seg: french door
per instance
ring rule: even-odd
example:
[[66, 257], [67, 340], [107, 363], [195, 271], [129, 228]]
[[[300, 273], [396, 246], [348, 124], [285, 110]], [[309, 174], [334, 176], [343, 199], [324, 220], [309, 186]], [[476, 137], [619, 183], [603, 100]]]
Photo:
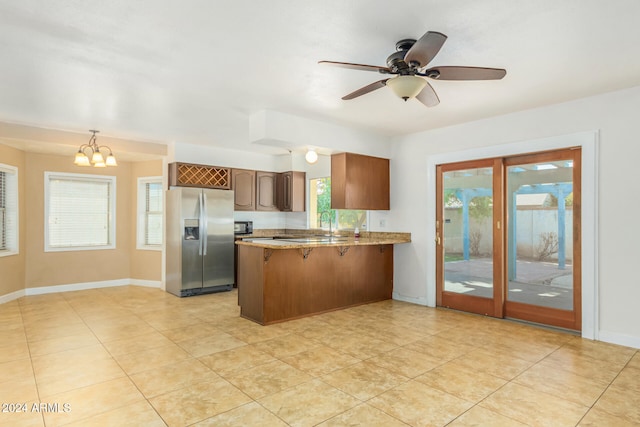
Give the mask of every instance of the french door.
[[444, 306], [495, 317], [503, 317], [503, 265], [501, 228], [502, 214], [501, 204], [502, 196], [502, 167], [499, 159], [488, 159], [437, 166], [437, 181], [438, 193], [436, 222], [437, 266], [437, 305]]
[[577, 148], [503, 158], [485, 159], [437, 166], [436, 184], [437, 188], [436, 225], [437, 305], [500, 318], [508, 317], [576, 330], [581, 330], [580, 223], [580, 159], [581, 149]]

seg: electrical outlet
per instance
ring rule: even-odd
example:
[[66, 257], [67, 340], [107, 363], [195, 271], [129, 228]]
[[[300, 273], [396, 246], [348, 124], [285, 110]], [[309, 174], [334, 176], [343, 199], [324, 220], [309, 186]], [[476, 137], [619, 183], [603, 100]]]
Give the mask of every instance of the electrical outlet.
[[384, 219], [380, 219], [379, 222], [379, 227], [381, 228], [385, 228], [386, 226], [386, 220]]

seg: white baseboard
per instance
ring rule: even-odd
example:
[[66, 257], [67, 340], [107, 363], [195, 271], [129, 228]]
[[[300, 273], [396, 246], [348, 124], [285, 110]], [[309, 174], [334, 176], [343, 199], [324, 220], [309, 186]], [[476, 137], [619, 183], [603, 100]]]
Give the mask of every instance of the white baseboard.
[[601, 341], [633, 348], [640, 349], [640, 337], [636, 336], [632, 336], [613, 332], [604, 331], [600, 330], [598, 339]]
[[0, 295], [0, 304], [15, 300], [21, 297], [26, 296], [47, 294], [51, 293], [66, 292], [111, 287], [131, 285], [149, 287], [163, 289], [161, 281], [156, 281], [137, 279], [119, 279], [94, 282], [89, 282], [69, 284], [30, 288], [13, 292], [5, 295]]
[[100, 288], [122, 286], [131, 284], [131, 279], [116, 279], [118, 280], [113, 280], [94, 282], [88, 282], [71, 284], [48, 286], [44, 287], [26, 288], [25, 292], [27, 296], [63, 292], [67, 292]]
[[144, 280], [140, 279], [130, 279], [130, 284], [133, 285], [147, 287], [158, 288], [164, 290], [163, 286], [161, 281]]
[[5, 295], [1, 295], [0, 298], [0, 304], [3, 304], [17, 299], [26, 295], [24, 290], [20, 290]]
[[426, 297], [421, 297], [417, 298], [413, 297], [410, 297], [393, 292], [392, 297], [395, 300], [412, 303], [425, 306], [429, 306], [428, 302]]

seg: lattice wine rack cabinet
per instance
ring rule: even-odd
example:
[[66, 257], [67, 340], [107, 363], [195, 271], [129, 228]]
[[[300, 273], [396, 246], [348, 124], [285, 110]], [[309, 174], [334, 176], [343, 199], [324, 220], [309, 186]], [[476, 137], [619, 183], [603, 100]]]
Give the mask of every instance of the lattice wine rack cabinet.
[[227, 168], [212, 166], [176, 162], [169, 164], [169, 186], [180, 186], [205, 188], [226, 189], [231, 189], [231, 170]]

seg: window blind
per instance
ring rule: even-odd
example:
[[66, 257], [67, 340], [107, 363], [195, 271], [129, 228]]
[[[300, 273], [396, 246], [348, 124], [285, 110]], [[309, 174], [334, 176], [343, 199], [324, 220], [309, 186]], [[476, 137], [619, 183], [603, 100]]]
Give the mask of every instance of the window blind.
[[17, 188], [18, 170], [15, 166], [0, 164], [0, 256], [11, 255], [17, 253], [18, 249], [18, 186]]
[[6, 180], [6, 173], [0, 170], [0, 250], [7, 250], [7, 222], [6, 207], [7, 203], [6, 201], [7, 197]]
[[162, 244], [163, 233], [162, 226], [162, 182], [147, 182], [145, 185], [145, 219], [144, 244], [153, 246]]
[[107, 246], [111, 244], [111, 230], [113, 226], [112, 205], [113, 178], [89, 178], [58, 176], [49, 176], [48, 191], [48, 210], [47, 214], [48, 228], [48, 247], [55, 248], [91, 247]]

